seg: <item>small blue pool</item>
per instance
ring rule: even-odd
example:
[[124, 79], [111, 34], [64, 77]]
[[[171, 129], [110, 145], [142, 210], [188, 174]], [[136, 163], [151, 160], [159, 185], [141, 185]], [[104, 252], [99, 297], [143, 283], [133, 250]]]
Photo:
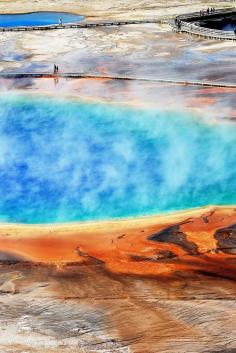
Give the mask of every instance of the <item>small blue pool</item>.
[[12, 14], [0, 14], [0, 27], [25, 27], [40, 26], [44, 26], [53, 25], [61, 23], [63, 24], [76, 23], [82, 20], [83, 16], [77, 14], [60, 12], [50, 12], [34, 12], [30, 13]]

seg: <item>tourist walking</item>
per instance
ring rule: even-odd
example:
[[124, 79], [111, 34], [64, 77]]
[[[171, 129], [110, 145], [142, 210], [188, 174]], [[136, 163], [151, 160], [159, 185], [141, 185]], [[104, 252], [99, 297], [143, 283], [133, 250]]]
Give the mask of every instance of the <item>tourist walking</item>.
[[54, 64], [54, 74], [57, 74], [59, 71], [59, 67], [58, 66]]
[[175, 20], [175, 25], [179, 31], [180, 29], [181, 31], [181, 25], [182, 27], [181, 21], [181, 19], [180, 21], [177, 17]]
[[177, 27], [180, 32], [182, 25], [182, 24], [180, 20], [178, 20], [178, 22]]

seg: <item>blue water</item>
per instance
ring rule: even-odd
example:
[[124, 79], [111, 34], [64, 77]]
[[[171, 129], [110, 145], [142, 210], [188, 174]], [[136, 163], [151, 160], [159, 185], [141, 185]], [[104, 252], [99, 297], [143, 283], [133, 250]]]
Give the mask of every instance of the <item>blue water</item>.
[[236, 28], [236, 24], [232, 23], [230, 23], [225, 25], [224, 25], [222, 29], [222, 30], [227, 31], [234, 31]]
[[13, 96], [0, 96], [0, 221], [31, 223], [67, 222], [72, 221], [105, 219], [152, 214], [212, 204], [236, 204], [236, 125], [229, 123], [209, 124], [204, 120], [189, 114], [129, 109], [109, 105], [80, 103], [69, 100], [60, 101], [44, 98], [32, 98]]
[[59, 19], [62, 19], [62, 24], [78, 22], [82, 20], [84, 17], [76, 14], [59, 12], [31, 12], [33, 13], [11, 14], [0, 14], [0, 27], [14, 27], [25, 26], [23, 27], [32, 26], [43, 26], [55, 24], [59, 24]]

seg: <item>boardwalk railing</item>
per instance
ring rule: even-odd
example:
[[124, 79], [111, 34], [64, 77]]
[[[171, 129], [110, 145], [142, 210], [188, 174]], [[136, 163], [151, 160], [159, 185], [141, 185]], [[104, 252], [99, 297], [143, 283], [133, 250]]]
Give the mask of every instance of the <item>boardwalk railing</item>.
[[144, 20], [125, 20], [94, 22], [82, 22], [69, 24], [59, 25], [33, 26], [10, 27], [0, 27], [0, 32], [12, 32], [27, 31], [31, 31], [40, 30], [38, 31], [47, 30], [65, 29], [82, 28], [98, 27], [111, 26], [120, 26], [134, 24], [142, 24], [155, 23], [159, 23], [163, 22], [161, 20], [153, 19], [148, 19]]
[[205, 27], [202, 27], [196, 23], [199, 21], [209, 19], [209, 18], [223, 16], [231, 14], [236, 14], [236, 8], [226, 8], [228, 9], [218, 10], [202, 15], [199, 13], [195, 13], [184, 15], [176, 16], [176, 20], [181, 22], [181, 26], [179, 27], [172, 24], [173, 29], [177, 32], [189, 33], [189, 34], [206, 38], [212, 39], [225, 40], [236, 41], [236, 34], [232, 31], [228, 31], [213, 29]]
[[24, 72], [14, 73], [0, 72], [0, 79], [12, 79], [33, 78], [31, 79], [40, 78], [50, 78], [54, 79], [63, 78], [73, 78], [104, 79], [118, 80], [131, 81], [140, 81], [158, 83], [177, 84], [182, 85], [186, 85], [211, 87], [234, 88], [236, 89], [236, 83], [219, 82], [205, 81], [190, 81], [168, 79], [139, 77], [129, 76], [107, 75], [102, 75], [98, 73], [61, 73], [55, 74], [48, 72]]
[[236, 10], [234, 7], [230, 7], [232, 8], [218, 9], [208, 13], [206, 11], [202, 14], [200, 14], [200, 12], [189, 13], [189, 14], [178, 15], [176, 18], [182, 21], [195, 21], [201, 19], [205, 19], [217, 17], [220, 15], [225, 15], [234, 13]]
[[223, 40], [229, 40], [236, 41], [236, 36], [234, 32], [229, 31], [217, 30], [201, 27], [197, 25], [192, 23], [182, 22], [181, 30], [180, 31], [182, 32], [189, 33], [193, 35], [202, 36], [206, 38], [218, 39]]

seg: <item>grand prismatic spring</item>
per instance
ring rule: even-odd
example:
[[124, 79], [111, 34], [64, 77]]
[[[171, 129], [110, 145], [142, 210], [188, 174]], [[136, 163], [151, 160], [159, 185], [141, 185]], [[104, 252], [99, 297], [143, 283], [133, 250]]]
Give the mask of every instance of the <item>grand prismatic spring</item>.
[[0, 0], [0, 332], [0, 353], [236, 353], [236, 304], [235, 299], [236, 255], [236, 91], [234, 18], [236, 11], [233, 2], [225, 1], [210, 2], [164, 1], [153, 2], [140, 0], [125, 1], [23, 0]]
[[236, 130], [233, 124], [227, 121], [220, 124], [215, 124], [192, 114], [144, 109], [125, 108], [103, 104], [81, 103], [71, 100], [18, 96], [2, 97], [0, 101], [0, 131], [1, 141], [0, 188], [1, 192], [0, 211], [1, 222], [26, 223], [50, 223], [121, 218], [163, 213], [208, 205], [228, 205], [236, 203], [235, 185], [236, 175], [232, 165], [236, 164], [236, 156], [234, 152], [234, 146], [236, 142]]

